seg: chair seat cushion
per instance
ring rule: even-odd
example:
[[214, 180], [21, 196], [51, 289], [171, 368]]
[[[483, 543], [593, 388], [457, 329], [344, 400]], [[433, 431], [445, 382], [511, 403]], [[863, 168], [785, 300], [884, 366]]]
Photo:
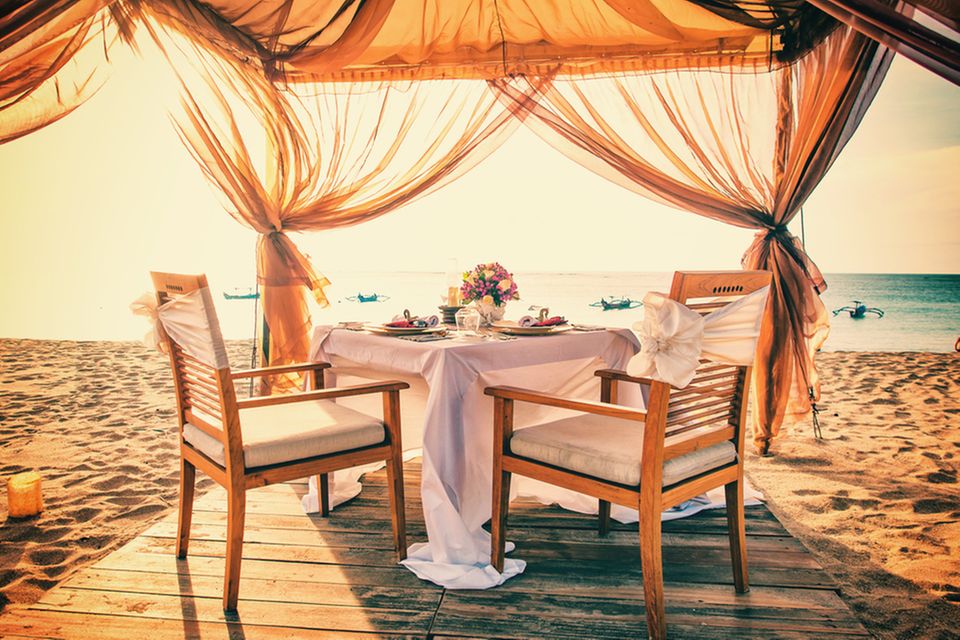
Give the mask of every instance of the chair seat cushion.
[[[643, 423], [617, 418], [585, 414], [578, 416], [517, 430], [510, 441], [510, 448], [513, 454], [569, 470], [627, 486], [639, 486], [643, 435]], [[663, 472], [663, 486], [671, 485], [736, 460], [736, 448], [732, 442], [725, 441], [665, 461]]]
[[[380, 444], [386, 439], [383, 421], [327, 400], [319, 400], [241, 409], [240, 414], [245, 466], [249, 468], [266, 466]], [[220, 465], [225, 466], [224, 446], [220, 441], [191, 424], [185, 424], [183, 432], [184, 440]]]

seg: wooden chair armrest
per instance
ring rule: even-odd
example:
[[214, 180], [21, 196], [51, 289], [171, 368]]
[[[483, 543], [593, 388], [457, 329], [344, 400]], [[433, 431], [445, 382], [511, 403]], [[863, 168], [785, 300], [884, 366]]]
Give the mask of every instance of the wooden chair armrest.
[[409, 388], [409, 384], [401, 381], [383, 381], [369, 384], [330, 388], [284, 395], [270, 396], [246, 399], [237, 401], [237, 406], [241, 409], [309, 401], [334, 399], [335, 398], [403, 390]]
[[331, 363], [321, 362], [315, 362], [313, 363], [298, 363], [286, 365], [281, 365], [231, 372], [231, 378], [235, 380], [245, 378], [292, 373], [300, 371], [317, 370], [326, 369], [331, 367]]
[[613, 380], [643, 384], [649, 385], [655, 382], [650, 378], [630, 376], [626, 372], [612, 369], [602, 369], [595, 371], [595, 375], [599, 377]]
[[489, 396], [585, 412], [593, 414], [639, 421], [645, 421], [646, 413], [639, 410], [619, 405], [593, 401], [575, 400], [519, 388], [504, 386], [486, 387], [484, 393]]

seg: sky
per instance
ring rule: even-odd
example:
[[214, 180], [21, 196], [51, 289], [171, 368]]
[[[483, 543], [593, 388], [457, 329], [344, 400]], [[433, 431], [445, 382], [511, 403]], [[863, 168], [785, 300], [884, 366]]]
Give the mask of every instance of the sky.
[[[150, 286], [148, 270], [203, 272], [223, 289], [253, 283], [255, 234], [234, 222], [179, 140], [167, 115], [173, 87], [159, 80], [163, 71], [129, 60], [115, 60], [109, 80], [97, 95], [65, 119], [25, 138], [0, 146], [0, 300], [0, 337], [104, 339], [139, 337], [143, 327], [127, 318], [126, 305]], [[453, 257], [463, 266], [496, 259], [514, 271], [659, 271], [736, 268], [754, 233], [653, 203], [581, 168], [521, 127], [503, 146], [471, 172], [440, 191], [377, 220], [347, 229], [293, 237], [321, 272], [329, 274], [362, 271], [444, 271]], [[959, 273], [960, 264], [960, 88], [898, 57], [857, 133], [804, 207], [807, 251], [824, 273]], [[790, 228], [800, 234], [799, 217]]]

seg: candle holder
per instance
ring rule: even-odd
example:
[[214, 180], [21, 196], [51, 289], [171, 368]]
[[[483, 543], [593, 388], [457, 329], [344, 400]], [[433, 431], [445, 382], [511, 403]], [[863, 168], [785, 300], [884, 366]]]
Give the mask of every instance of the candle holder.
[[464, 307], [461, 305], [441, 305], [437, 308], [442, 312], [442, 320], [444, 324], [451, 325], [456, 325], [456, 312]]
[[9, 477], [7, 484], [7, 491], [9, 516], [18, 518], [34, 516], [40, 513], [43, 509], [41, 485], [42, 476], [36, 472], [25, 472]]

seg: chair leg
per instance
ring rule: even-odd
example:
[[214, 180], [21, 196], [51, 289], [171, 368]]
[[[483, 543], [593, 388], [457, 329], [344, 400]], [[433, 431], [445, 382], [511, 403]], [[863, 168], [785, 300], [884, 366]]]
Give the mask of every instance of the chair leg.
[[244, 529], [245, 511], [245, 500], [246, 494], [244, 489], [228, 488], [228, 514], [226, 549], [226, 563], [223, 602], [224, 611], [236, 611], [238, 598]]
[[645, 509], [641, 506], [639, 513], [639, 526], [641, 557], [641, 565], [648, 632], [650, 640], [662, 640], [666, 638], [666, 627], [663, 582], [661, 538], [661, 517], [658, 511], [651, 509]]
[[743, 480], [739, 479], [736, 481], [725, 485], [725, 494], [728, 529], [735, 590], [739, 593], [745, 593], [749, 591], [746, 543], [745, 536], [745, 520], [743, 496]]
[[402, 452], [392, 447], [391, 455], [387, 461], [387, 479], [391, 511], [391, 516], [395, 549], [399, 560], [404, 560], [407, 556], [406, 529], [405, 506]]
[[329, 515], [330, 508], [329, 499], [329, 478], [327, 473], [323, 473], [317, 475], [318, 481], [317, 483], [320, 500], [321, 516], [326, 517]]
[[599, 536], [605, 536], [609, 533], [610, 523], [610, 513], [611, 505], [609, 501], [599, 500]]
[[196, 469], [194, 465], [181, 456], [178, 528], [176, 547], [176, 556], [180, 559], [186, 558], [188, 551], [189, 538], [192, 519], [192, 512], [195, 490]]
[[505, 557], [506, 530], [508, 514], [512, 473], [504, 471], [499, 465], [494, 469], [493, 480], [491, 534], [491, 563], [498, 572], [503, 572]]

